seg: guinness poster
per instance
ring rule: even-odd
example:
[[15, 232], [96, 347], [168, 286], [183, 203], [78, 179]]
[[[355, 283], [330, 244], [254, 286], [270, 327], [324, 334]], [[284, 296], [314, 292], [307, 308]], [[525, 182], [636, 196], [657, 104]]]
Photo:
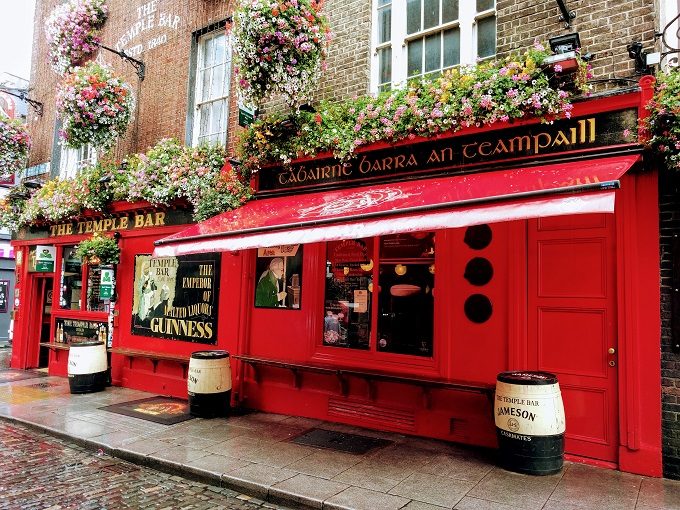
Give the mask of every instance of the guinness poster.
[[135, 260], [135, 274], [131, 330], [133, 334], [215, 345], [217, 341], [218, 288], [221, 255], [218, 253], [207, 254], [154, 258], [149, 255], [136, 255]]

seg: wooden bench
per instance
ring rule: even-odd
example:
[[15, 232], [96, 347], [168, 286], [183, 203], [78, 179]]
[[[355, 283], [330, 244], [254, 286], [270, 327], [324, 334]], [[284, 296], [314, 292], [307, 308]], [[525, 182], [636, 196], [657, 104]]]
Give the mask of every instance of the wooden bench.
[[153, 367], [153, 371], [156, 372], [158, 363], [160, 361], [171, 361], [181, 364], [183, 369], [183, 377], [186, 378], [190, 357], [189, 355], [173, 354], [119, 347], [114, 347], [107, 350], [113, 354], [118, 354], [127, 357], [129, 361], [129, 368], [132, 369], [132, 360], [135, 358], [143, 358], [151, 360]]
[[349, 392], [349, 377], [361, 378], [366, 382], [368, 389], [368, 396], [371, 401], [376, 399], [376, 382], [380, 381], [419, 386], [423, 393], [424, 405], [428, 410], [431, 406], [431, 399], [430, 390], [435, 389], [442, 389], [478, 393], [484, 395], [493, 403], [493, 395], [496, 387], [491, 384], [404, 375], [400, 375], [377, 371], [352, 368], [345, 368], [329, 365], [276, 360], [244, 355], [235, 355], [231, 357], [248, 365], [253, 369], [255, 381], [259, 384], [261, 379], [259, 371], [260, 367], [265, 366], [290, 370], [293, 375], [295, 387], [299, 389], [302, 383], [302, 373], [307, 372], [325, 374], [335, 376], [339, 382], [340, 392], [343, 396], [347, 396]]
[[40, 342], [39, 346], [48, 348], [55, 351], [59, 350], [63, 350], [67, 351], [71, 349], [70, 348], [69, 344], [65, 343]]

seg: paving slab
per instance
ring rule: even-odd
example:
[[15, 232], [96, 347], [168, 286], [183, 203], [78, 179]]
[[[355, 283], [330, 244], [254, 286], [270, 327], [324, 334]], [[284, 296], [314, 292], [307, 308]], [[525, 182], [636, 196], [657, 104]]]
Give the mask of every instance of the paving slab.
[[347, 489], [349, 485], [331, 481], [324, 479], [303, 474], [300, 474], [273, 485], [269, 489], [268, 495], [270, 500], [288, 503], [293, 502], [315, 508], [322, 509], [325, 501]]
[[399, 510], [409, 503], [410, 499], [355, 487], [350, 487], [325, 501], [323, 506], [324, 510]]

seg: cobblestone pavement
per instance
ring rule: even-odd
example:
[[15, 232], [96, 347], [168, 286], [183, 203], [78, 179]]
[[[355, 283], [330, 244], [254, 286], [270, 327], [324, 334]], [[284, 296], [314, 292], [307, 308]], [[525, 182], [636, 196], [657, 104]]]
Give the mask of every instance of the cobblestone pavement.
[[11, 355], [11, 347], [0, 347], [0, 369], [6, 368], [10, 367], [9, 366]]
[[122, 509], [190, 509], [194, 510], [213, 509], [244, 510], [285, 509], [230, 490], [194, 482], [129, 463], [32, 430], [21, 426], [0, 422], [0, 509], [33, 509], [50, 510], [73, 509], [111, 510]]

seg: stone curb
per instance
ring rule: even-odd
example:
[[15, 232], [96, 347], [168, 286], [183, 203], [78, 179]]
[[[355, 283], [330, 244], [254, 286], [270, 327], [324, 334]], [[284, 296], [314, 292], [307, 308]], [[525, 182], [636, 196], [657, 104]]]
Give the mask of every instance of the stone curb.
[[270, 491], [271, 484], [264, 484], [244, 479], [205, 470], [175, 462], [160, 459], [128, 450], [123, 447], [116, 448], [97, 442], [92, 439], [77, 437], [48, 426], [34, 423], [18, 417], [0, 415], [0, 419], [7, 422], [20, 424], [38, 432], [46, 433], [57, 438], [68, 441], [89, 450], [96, 451], [101, 450], [108, 455], [134, 464], [139, 465], [208, 485], [218, 486], [222, 488], [233, 490], [274, 504], [289, 505], [297, 509], [320, 509], [326, 505], [319, 505], [318, 499], [307, 498], [299, 494], [289, 494], [285, 491], [277, 489]]

